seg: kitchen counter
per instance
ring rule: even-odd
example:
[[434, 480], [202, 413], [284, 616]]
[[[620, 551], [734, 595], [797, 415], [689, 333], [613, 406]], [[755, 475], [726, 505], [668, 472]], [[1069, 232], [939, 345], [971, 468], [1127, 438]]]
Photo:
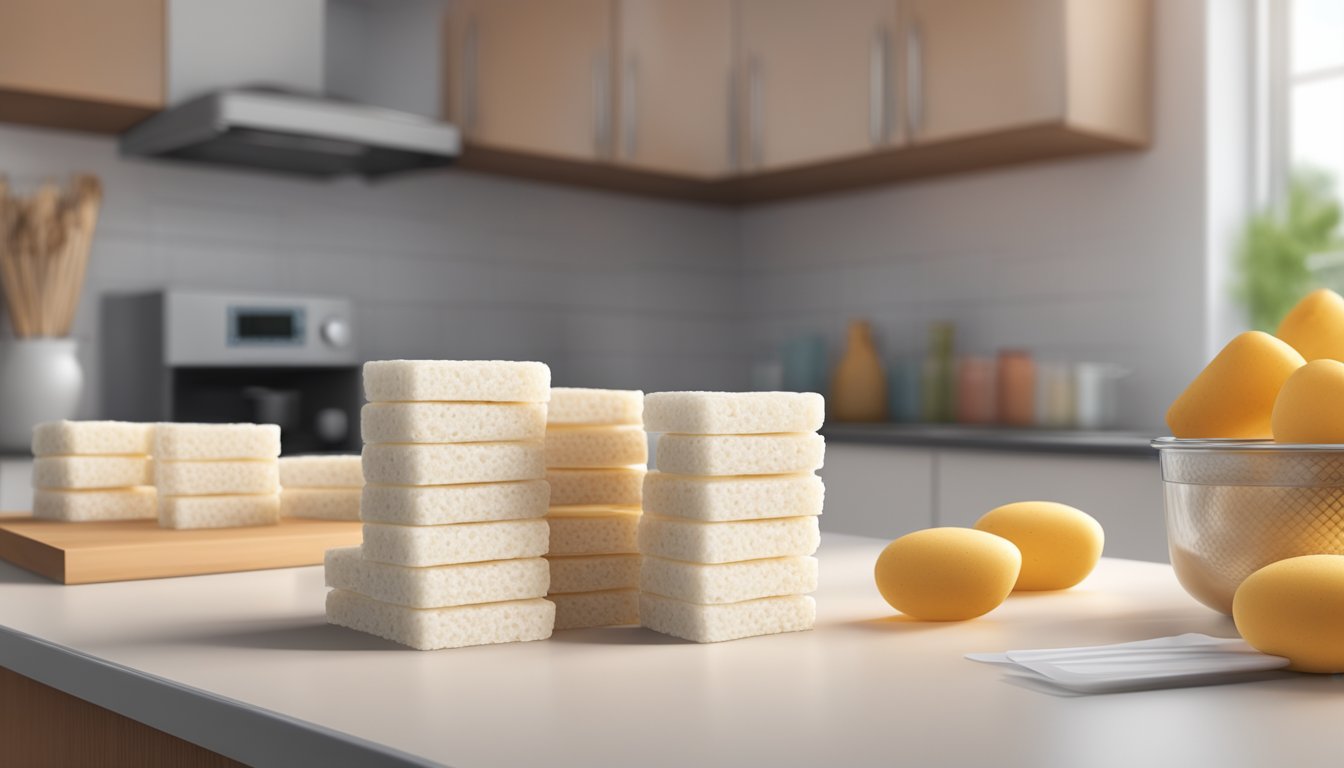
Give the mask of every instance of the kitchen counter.
[[1271, 680], [1229, 686], [1076, 697], [1048, 693], [1009, 681], [999, 669], [963, 660], [965, 652], [1109, 643], [1189, 632], [1234, 636], [1231, 621], [1199, 605], [1181, 591], [1168, 565], [1106, 559], [1084, 585], [1064, 593], [1020, 595], [983, 619], [957, 624], [917, 623], [894, 616], [871, 584], [871, 567], [884, 541], [827, 533], [822, 544], [818, 623], [814, 631], [701, 646], [635, 628], [565, 631], [544, 642], [420, 653], [324, 623], [322, 569], [304, 568], [154, 581], [62, 587], [0, 563], [0, 665], [245, 763], [261, 766], [446, 764], [463, 768], [523, 765], [773, 765], [1064, 766], [1336, 764], [1338, 723], [1344, 720], [1344, 678], [1282, 674]]
[[1157, 453], [1150, 443], [1157, 435], [1144, 432], [1121, 431], [1057, 430], [945, 424], [915, 424], [874, 423], [870, 424], [827, 424], [821, 432], [829, 442], [939, 448], [996, 450], [1063, 454], [1156, 457]]

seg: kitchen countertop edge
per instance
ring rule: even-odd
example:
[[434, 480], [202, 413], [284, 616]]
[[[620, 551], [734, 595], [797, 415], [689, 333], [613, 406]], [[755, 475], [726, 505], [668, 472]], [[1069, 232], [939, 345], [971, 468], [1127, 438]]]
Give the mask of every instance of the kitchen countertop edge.
[[986, 450], [1078, 455], [1156, 458], [1158, 452], [1150, 444], [1154, 436], [1146, 433], [1119, 431], [1092, 431], [1040, 430], [950, 425], [875, 424], [828, 424], [820, 431], [827, 441], [839, 444], [859, 444], [935, 448]]

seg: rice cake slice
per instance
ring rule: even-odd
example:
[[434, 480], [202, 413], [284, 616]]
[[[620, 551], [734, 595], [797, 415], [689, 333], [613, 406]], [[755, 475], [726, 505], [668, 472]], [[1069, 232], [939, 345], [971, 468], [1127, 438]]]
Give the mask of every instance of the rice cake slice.
[[544, 479], [522, 481], [436, 486], [366, 485], [362, 492], [360, 515], [364, 522], [422, 526], [541, 518], [546, 514], [550, 496], [550, 486]]
[[812, 473], [779, 475], [730, 476], [713, 477], [680, 475], [651, 470], [645, 477], [643, 489], [643, 507], [646, 513], [711, 522], [769, 518], [813, 516], [822, 514], [825, 491], [823, 479]]
[[153, 486], [138, 486], [129, 488], [82, 490], [35, 490], [33, 500], [33, 514], [35, 518], [68, 522], [87, 522], [117, 520], [155, 519], [157, 512], [157, 494]]
[[547, 419], [550, 425], [643, 425], [644, 392], [637, 390], [624, 390], [556, 387], [551, 390]]
[[658, 632], [698, 643], [718, 642], [757, 636], [813, 629], [815, 622], [816, 608], [814, 599], [806, 595], [773, 597], [719, 605], [700, 605], [648, 593], [640, 593], [640, 625]]
[[716, 435], [710, 436], [675, 434], [663, 434], [659, 436], [656, 449], [657, 470], [674, 474], [708, 476], [792, 474], [810, 472], [822, 467], [824, 459], [824, 440], [820, 434], [799, 434], [741, 435]]
[[709, 435], [734, 435], [813, 432], [821, 428], [824, 421], [824, 398], [816, 393], [774, 392], [657, 392], [645, 396], [644, 413], [645, 428], [651, 432]]
[[368, 560], [412, 567], [422, 567], [519, 558], [540, 557], [548, 552], [549, 530], [545, 520], [514, 520], [508, 521], [430, 526], [410, 526], [366, 523], [363, 527], [363, 556]]
[[364, 481], [362, 471], [362, 460], [360, 454], [323, 454], [321, 455], [283, 456], [279, 460], [279, 482], [282, 487], [291, 488], [362, 488]]
[[620, 589], [634, 589], [639, 587], [641, 557], [637, 554], [580, 555], [566, 556], [548, 554], [550, 577], [550, 594], [557, 594], [587, 592]]
[[152, 453], [154, 424], [119, 421], [84, 421], [62, 420], [40, 423], [33, 428], [31, 448], [34, 456], [75, 455], [133, 455], [146, 456]]
[[646, 464], [648, 460], [648, 435], [639, 427], [580, 427], [550, 427], [545, 432], [545, 462], [548, 469], [557, 468], [578, 469], [627, 467]]
[[155, 465], [155, 483], [160, 493], [166, 495], [204, 495], [277, 493], [280, 487], [280, 474], [277, 460], [158, 461]]
[[627, 468], [587, 469], [549, 469], [544, 473], [550, 488], [550, 503], [551, 507], [604, 504], [637, 506], [641, 504], [643, 483], [646, 472], [644, 468], [631, 467]]
[[603, 507], [582, 507], [578, 508], [553, 508], [547, 513], [546, 521], [549, 526], [549, 553], [555, 555], [585, 555], [639, 553], [638, 530], [641, 511], [637, 508]]
[[37, 489], [108, 489], [150, 485], [154, 484], [153, 464], [149, 458], [141, 456], [50, 456], [36, 458], [33, 463], [32, 486]]
[[278, 493], [257, 495], [180, 496], [158, 496], [158, 517], [160, 527], [175, 529], [222, 528], [273, 525], [279, 524], [280, 502]]
[[498, 361], [386, 360], [366, 362], [363, 369], [363, 381], [367, 399], [372, 402], [413, 401], [496, 402], [525, 402], [546, 403], [550, 396], [550, 368], [541, 362]]
[[281, 517], [350, 521], [359, 521], [362, 492], [360, 488], [282, 488], [280, 492], [281, 510]]
[[363, 441], [371, 443], [393, 442], [432, 443], [494, 442], [540, 440], [545, 437], [547, 405], [542, 403], [376, 402], [364, 405], [361, 411], [361, 430]]
[[556, 605], [555, 630], [561, 630], [639, 624], [639, 591], [634, 589], [618, 589], [592, 592], [550, 595], [547, 599]]
[[555, 604], [540, 598], [429, 609], [415, 609], [378, 601], [340, 589], [329, 591], [326, 601], [326, 616], [329, 623], [380, 637], [419, 650], [430, 650], [547, 639], [552, 635], [555, 618]]
[[410, 444], [365, 444], [363, 451], [363, 474], [368, 483], [395, 485], [445, 485], [469, 483], [485, 483], [544, 478], [544, 445], [542, 441], [525, 442]]
[[814, 557], [773, 558], [716, 564], [705, 564], [679, 561], [650, 556], [643, 558], [639, 586], [642, 591], [691, 603], [706, 604], [724, 604], [776, 596], [804, 594], [814, 592], [818, 584], [818, 560]]
[[233, 423], [161, 423], [155, 426], [155, 440], [154, 457], [159, 460], [209, 460], [276, 459], [280, 454], [280, 427], [274, 424]]
[[810, 556], [815, 553], [820, 543], [818, 517], [804, 517], [709, 523], [644, 514], [640, 522], [638, 540], [640, 554], [696, 563], [724, 563], [765, 558]]
[[328, 550], [324, 558], [326, 586], [353, 592], [378, 601], [414, 608], [434, 608], [545, 597], [549, 585], [549, 567], [542, 557], [429, 567], [407, 567], [364, 560], [359, 546]]

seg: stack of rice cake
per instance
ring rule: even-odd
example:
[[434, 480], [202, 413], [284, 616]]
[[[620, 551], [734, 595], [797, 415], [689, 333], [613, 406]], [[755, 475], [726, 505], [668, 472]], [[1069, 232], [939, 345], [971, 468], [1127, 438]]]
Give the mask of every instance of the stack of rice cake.
[[639, 560], [637, 538], [644, 467], [647, 461], [647, 437], [642, 425], [643, 395], [641, 391], [566, 388], [552, 388], [546, 435], [546, 474], [552, 485], [551, 507], [547, 515], [550, 531], [549, 555], [551, 582], [549, 598], [556, 606], [556, 630], [638, 623]]
[[278, 524], [280, 514], [279, 458], [280, 450], [280, 428], [273, 424], [217, 424], [161, 423], [155, 428], [154, 471], [158, 497], [158, 514], [160, 527], [179, 529], [238, 527]]
[[283, 517], [292, 517], [350, 521], [359, 521], [360, 502], [364, 483], [360, 455], [311, 455], [279, 458], [281, 494], [281, 513]]
[[33, 430], [32, 449], [35, 459], [33, 470], [33, 512], [35, 517], [70, 522], [143, 519], [153, 519], [157, 513], [151, 456], [154, 431], [152, 424], [111, 421], [54, 421], [36, 425]]
[[556, 606], [544, 599], [550, 583], [547, 561], [548, 531], [545, 516], [548, 500], [543, 453], [550, 371], [543, 363], [498, 361], [396, 361], [373, 361], [364, 366], [364, 385], [369, 402], [362, 411], [364, 486], [360, 514], [365, 529], [362, 547], [328, 551], [326, 558], [327, 621], [423, 650], [545, 639], [553, 630]]
[[822, 466], [825, 441], [816, 433], [824, 419], [824, 400], [815, 393], [744, 393], [672, 392], [650, 394], [644, 401], [647, 430], [660, 433], [655, 452], [658, 471], [647, 474], [644, 491], [645, 514], [640, 524], [641, 578], [641, 624], [649, 629], [696, 642], [713, 642], [813, 628], [816, 602], [808, 594], [817, 587], [818, 515], [822, 512], [824, 487], [814, 471]]

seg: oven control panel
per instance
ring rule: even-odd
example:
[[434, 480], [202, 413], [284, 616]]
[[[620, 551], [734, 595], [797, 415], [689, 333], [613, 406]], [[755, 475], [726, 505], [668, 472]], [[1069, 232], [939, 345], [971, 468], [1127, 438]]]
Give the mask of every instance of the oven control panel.
[[325, 297], [237, 294], [170, 290], [163, 294], [163, 323], [165, 363], [170, 366], [193, 365], [202, 366], [265, 365], [337, 365], [357, 362], [354, 346], [355, 336], [350, 301], [342, 298]]

